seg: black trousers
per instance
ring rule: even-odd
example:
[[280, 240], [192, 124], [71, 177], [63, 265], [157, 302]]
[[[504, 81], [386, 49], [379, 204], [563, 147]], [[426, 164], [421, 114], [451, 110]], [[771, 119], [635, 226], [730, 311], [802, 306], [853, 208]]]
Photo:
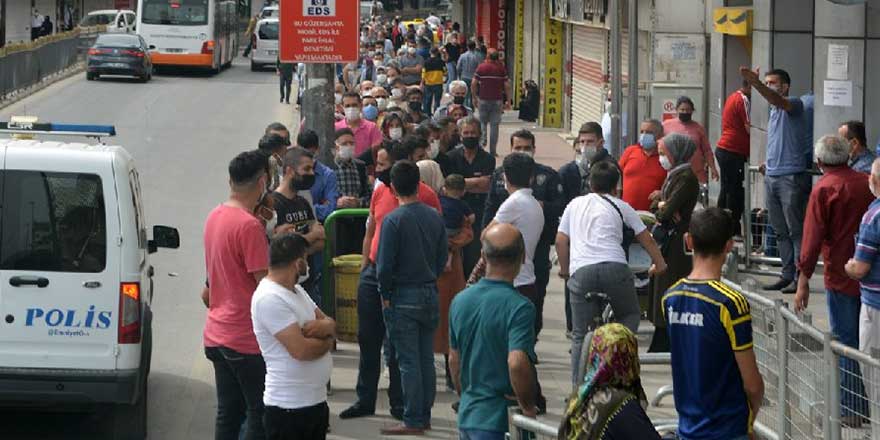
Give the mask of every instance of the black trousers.
[[292, 76], [287, 76], [282, 73], [279, 77], [279, 85], [280, 89], [281, 99], [288, 103], [289, 103], [290, 99], [291, 90], [292, 82]]
[[[242, 427], [245, 431], [244, 440], [261, 440], [265, 438], [263, 422], [264, 408], [263, 402], [264, 382], [266, 373], [264, 360], [261, 355], [244, 354], [225, 347], [205, 347], [205, 355], [213, 363], [215, 374], [215, 381], [218, 404], [215, 431], [215, 440], [239, 440]], [[247, 419], [246, 426], [241, 426]]]
[[265, 406], [264, 421], [267, 440], [322, 440], [326, 439], [329, 422], [329, 406], [324, 402], [313, 406], [295, 409], [284, 409], [273, 406]]
[[[748, 160], [745, 156], [725, 150], [721, 148], [717, 148], [715, 153], [720, 172], [720, 191], [718, 199], [718, 207], [730, 210], [735, 218], [736, 225], [740, 225], [744, 208], [744, 199], [745, 197], [743, 184], [745, 176], [745, 166]], [[737, 228], [736, 234], [742, 233], [741, 228]]]

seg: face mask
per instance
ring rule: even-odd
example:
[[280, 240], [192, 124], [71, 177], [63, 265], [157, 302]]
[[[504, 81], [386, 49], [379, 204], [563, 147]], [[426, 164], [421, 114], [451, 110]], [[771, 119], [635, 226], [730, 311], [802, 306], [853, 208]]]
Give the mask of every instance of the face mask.
[[389, 128], [389, 137], [393, 140], [398, 140], [402, 138], [403, 133], [403, 129], [399, 127]]
[[412, 101], [408, 103], [409, 110], [415, 112], [422, 110], [422, 103], [420, 102], [412, 102]]
[[598, 152], [598, 148], [594, 146], [584, 146], [581, 150], [582, 157], [584, 161], [590, 162], [594, 159]]
[[377, 82], [380, 86], [384, 86], [387, 82], [387, 75], [385, 74], [378, 74], [377, 77]]
[[274, 236], [275, 232], [275, 229], [277, 225], [277, 213], [273, 210], [271, 219], [266, 221], [265, 229], [267, 237], [271, 240]]
[[316, 178], [315, 174], [308, 174], [310, 175], [296, 176], [291, 182], [292, 190], [296, 191], [307, 190], [311, 189], [315, 182]]
[[656, 147], [656, 143], [655, 136], [651, 133], [644, 133], [640, 135], [639, 142], [643, 149], [648, 150], [652, 150]]
[[363, 112], [364, 118], [368, 120], [369, 121], [375, 121], [378, 117], [378, 109], [376, 106], [372, 105], [368, 105], [364, 108]]
[[449, 150], [453, 149], [461, 143], [461, 139], [459, 135], [457, 134], [453, 134], [455, 135], [450, 136], [447, 148]]
[[525, 150], [527, 151], [519, 151], [516, 153], [526, 155], [533, 158], [534, 156], [534, 152], [530, 150]]
[[309, 273], [310, 269], [308, 264], [306, 261], [304, 273], [300, 274], [298, 277], [297, 284], [301, 284], [305, 282], [309, 279]]
[[660, 164], [662, 168], [668, 171], [672, 169], [672, 163], [671, 163], [666, 155], [661, 154], [659, 160]]
[[338, 147], [337, 158], [344, 161], [348, 161], [353, 157], [354, 153], [354, 147], [350, 145], [341, 145], [337, 144]]
[[416, 49], [414, 48], [409, 48], [407, 52], [409, 56], [413, 57], [416, 53]]
[[440, 141], [438, 140], [433, 140], [430, 145], [429, 152], [428, 151], [429, 156], [432, 160], [436, 158], [438, 156], [440, 149]]
[[335, 93], [334, 96], [335, 103], [336, 105], [340, 105], [342, 101], [342, 94], [338, 93]]
[[678, 117], [681, 122], [690, 122], [692, 119], [692, 114], [690, 113], [680, 113], [679, 112]]
[[465, 97], [461, 96], [453, 96], [453, 103], [457, 105], [463, 105], [465, 100]]
[[473, 150], [479, 147], [479, 137], [464, 137], [460, 139], [465, 148]]
[[379, 67], [384, 65], [383, 60], [374, 60], [373, 62], [374, 66]]
[[779, 85], [767, 85], [768, 88], [773, 91], [777, 93], [777, 94], [781, 94], [781, 86]]
[[354, 107], [344, 108], [345, 119], [350, 122], [357, 121], [360, 117], [360, 109]]
[[403, 92], [401, 89], [397, 88], [393, 89], [392, 89], [391, 93], [393, 98], [399, 99], [403, 96]]
[[377, 103], [377, 106], [380, 111], [384, 111], [387, 107], [387, 100], [384, 98], [378, 98], [376, 99]]
[[390, 169], [387, 169], [376, 174], [376, 178], [386, 185], [390, 187]]

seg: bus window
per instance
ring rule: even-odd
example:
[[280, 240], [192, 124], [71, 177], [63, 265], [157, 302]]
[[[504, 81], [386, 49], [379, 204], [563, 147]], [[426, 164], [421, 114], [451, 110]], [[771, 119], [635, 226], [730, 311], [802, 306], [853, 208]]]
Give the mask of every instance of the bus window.
[[168, 25], [204, 25], [208, 24], [208, 9], [209, 0], [142, 0], [143, 4], [142, 9], [143, 12], [141, 20], [143, 24]]

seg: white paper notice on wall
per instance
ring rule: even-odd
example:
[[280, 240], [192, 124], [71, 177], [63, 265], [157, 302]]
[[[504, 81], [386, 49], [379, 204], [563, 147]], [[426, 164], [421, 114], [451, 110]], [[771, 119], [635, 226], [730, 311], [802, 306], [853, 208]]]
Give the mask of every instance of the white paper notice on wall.
[[853, 86], [852, 81], [824, 80], [824, 91], [823, 95], [824, 105], [828, 106], [851, 107], [853, 100]]
[[827, 79], [834, 80], [848, 80], [848, 64], [849, 46], [837, 44], [829, 44], [828, 48], [827, 71]]

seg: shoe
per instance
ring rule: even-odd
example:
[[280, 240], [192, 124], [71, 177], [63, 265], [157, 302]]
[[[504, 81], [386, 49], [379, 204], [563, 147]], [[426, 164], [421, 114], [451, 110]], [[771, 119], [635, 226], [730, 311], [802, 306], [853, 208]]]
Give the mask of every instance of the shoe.
[[786, 294], [795, 294], [797, 290], [797, 286], [796, 283], [792, 283], [787, 287], [783, 289], [781, 289], [781, 293]]
[[393, 426], [380, 429], [380, 433], [383, 435], [395, 436], [400, 435], [425, 435], [424, 429], [420, 428], [414, 428], [408, 427], [403, 424]]
[[781, 290], [793, 283], [793, 280], [780, 279], [775, 283], [762, 286], [762, 289], [766, 291], [774, 291]]
[[349, 419], [375, 415], [375, 409], [369, 409], [362, 407], [359, 403], [355, 403], [347, 409], [343, 411], [339, 414], [340, 419]]
[[279, 102], [282, 103], [284, 102], [284, 100], [282, 97]]
[[547, 402], [546, 398], [542, 395], [540, 395], [536, 400], [537, 415], [542, 415], [546, 414], [547, 410]]
[[459, 409], [460, 401], [457, 401], [453, 403], [452, 404], [451, 406], [453, 410], [457, 415]]
[[390, 411], [391, 416], [395, 419], [400, 421], [404, 420], [403, 419], [404, 410], [401, 408], [392, 408]]

